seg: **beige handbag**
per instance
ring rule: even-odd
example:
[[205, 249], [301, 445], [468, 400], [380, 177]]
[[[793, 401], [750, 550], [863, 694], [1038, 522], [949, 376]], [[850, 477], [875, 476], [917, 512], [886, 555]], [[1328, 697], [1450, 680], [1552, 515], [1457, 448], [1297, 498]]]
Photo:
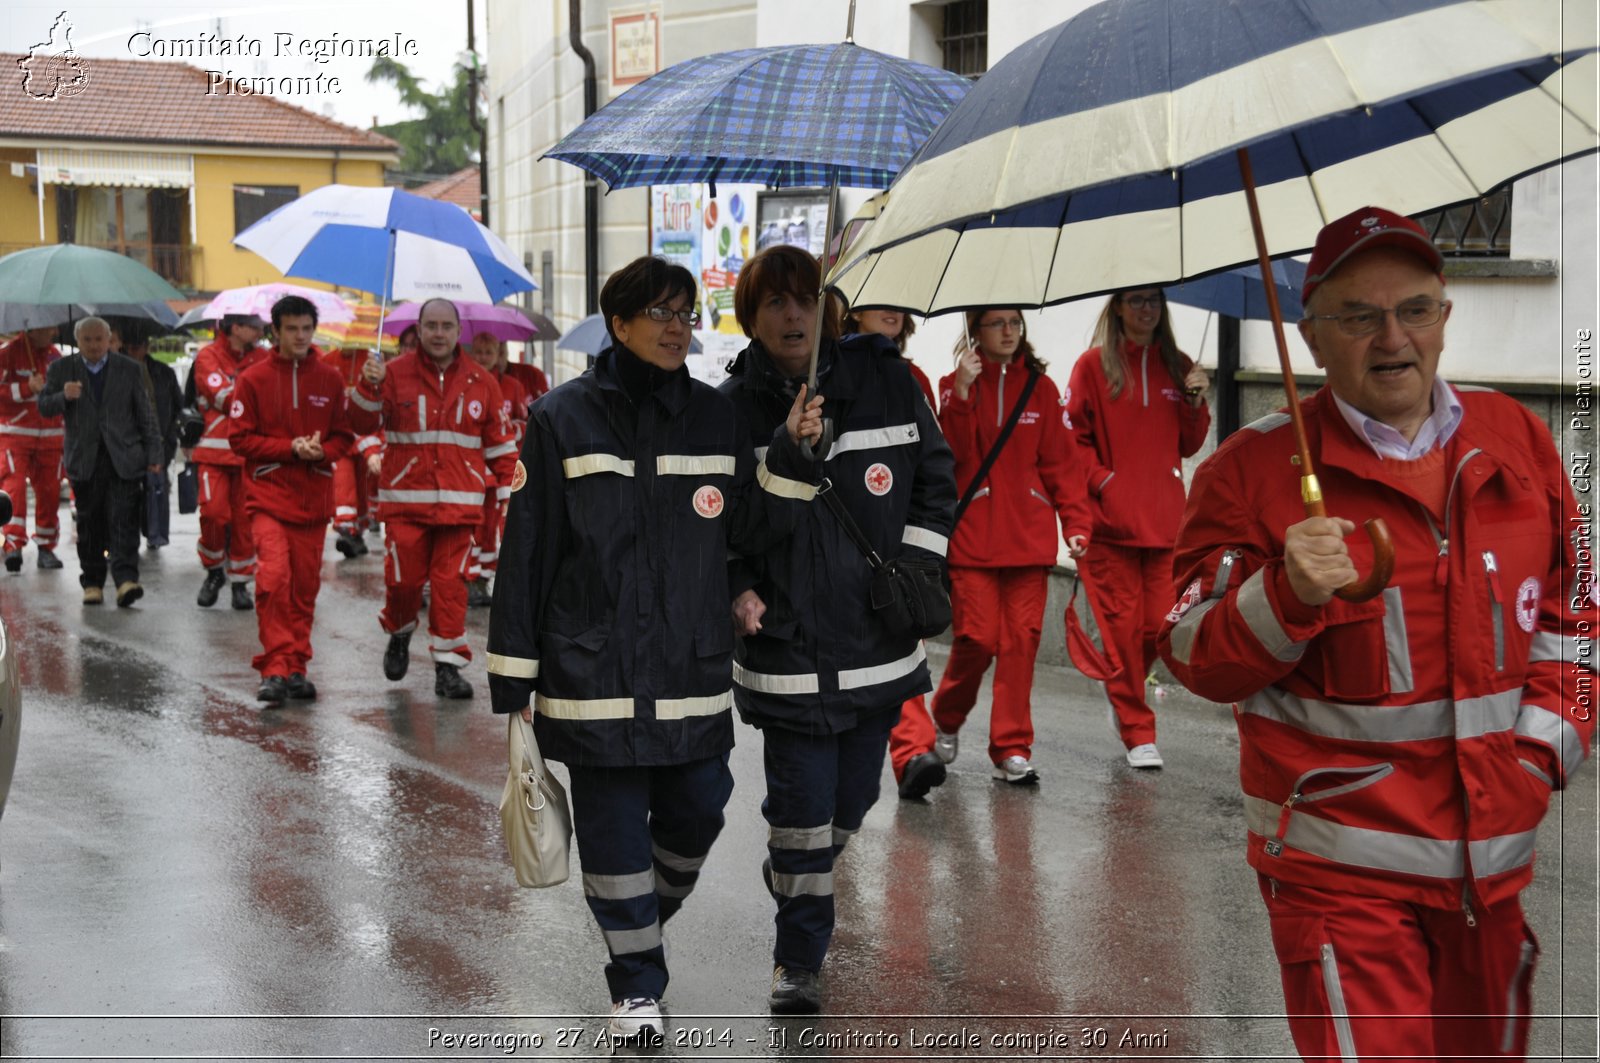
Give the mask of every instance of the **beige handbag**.
[[519, 886], [541, 888], [560, 884], [569, 878], [569, 848], [572, 826], [566, 793], [560, 782], [550, 775], [538, 748], [533, 729], [520, 712], [509, 713], [509, 771], [500, 804], [500, 814], [515, 875]]

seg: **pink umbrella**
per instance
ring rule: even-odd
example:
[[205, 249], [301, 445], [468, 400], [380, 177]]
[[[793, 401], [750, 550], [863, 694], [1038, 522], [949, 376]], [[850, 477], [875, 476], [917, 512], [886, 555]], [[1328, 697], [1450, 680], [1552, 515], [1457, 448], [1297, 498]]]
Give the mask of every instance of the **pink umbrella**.
[[[477, 334], [486, 332], [501, 340], [528, 340], [538, 334], [538, 328], [525, 314], [513, 307], [479, 302], [455, 301], [461, 320], [461, 342], [468, 345]], [[406, 303], [394, 309], [383, 323], [382, 331], [389, 334], [398, 334], [417, 323], [421, 303]]]
[[275, 282], [222, 291], [195, 316], [202, 319], [212, 320], [228, 315], [255, 316], [266, 320], [270, 317], [271, 307], [281, 298], [292, 295], [305, 298], [316, 306], [320, 323], [341, 323], [354, 321], [354, 312], [344, 300], [334, 293], [282, 282]]

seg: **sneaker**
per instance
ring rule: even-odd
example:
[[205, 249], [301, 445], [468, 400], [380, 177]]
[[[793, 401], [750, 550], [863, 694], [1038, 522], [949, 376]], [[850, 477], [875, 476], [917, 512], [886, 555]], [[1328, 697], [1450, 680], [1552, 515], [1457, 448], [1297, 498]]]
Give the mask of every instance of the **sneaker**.
[[406, 676], [409, 665], [409, 644], [411, 637], [411, 631], [403, 634], [391, 634], [383, 658], [383, 670], [387, 680], [398, 681]]
[[899, 796], [903, 799], [914, 800], [923, 798], [931, 789], [940, 785], [946, 780], [947, 774], [945, 764], [935, 753], [925, 752], [916, 755], [907, 763], [899, 787]]
[[4, 552], [4, 566], [7, 571], [13, 573], [17, 573], [21, 571], [22, 565], [22, 558], [20, 550], [8, 550]]
[[83, 604], [88, 605], [99, 605], [103, 603], [104, 599], [104, 594], [101, 587], [83, 587]]
[[275, 707], [283, 702], [288, 696], [288, 690], [286, 680], [281, 676], [265, 676], [256, 696], [257, 700], [269, 703], [269, 707]]
[[1158, 769], [1164, 767], [1164, 762], [1156, 746], [1152, 743], [1145, 743], [1134, 746], [1126, 752], [1126, 758], [1129, 765], [1139, 769]]
[[482, 608], [489, 607], [492, 603], [492, 597], [488, 590], [486, 579], [482, 578], [468, 582], [468, 608]]
[[437, 697], [456, 700], [473, 698], [473, 686], [461, 677], [458, 666], [437, 662], [436, 671], [435, 693]]
[[946, 733], [936, 727], [936, 735], [933, 748], [933, 752], [942, 763], [949, 764], [956, 759], [959, 749], [958, 735], [954, 733]]
[[658, 1041], [663, 1037], [663, 1024], [658, 999], [646, 997], [634, 997], [613, 1003], [608, 1026], [609, 1035], [613, 1040], [631, 1041], [635, 1040]]
[[143, 588], [135, 581], [126, 581], [117, 586], [116, 603], [118, 607], [125, 608], [130, 607], [143, 596]]
[[302, 673], [295, 672], [289, 676], [286, 683], [286, 689], [288, 698], [296, 700], [316, 700], [317, 692], [315, 685]]
[[58, 570], [64, 568], [63, 563], [50, 548], [39, 548], [37, 562], [38, 568], [45, 570]]
[[1011, 755], [995, 765], [992, 773], [994, 778], [1015, 785], [1027, 785], [1036, 784], [1039, 780], [1039, 776], [1027, 758], [1017, 755]]
[[206, 576], [195, 601], [200, 607], [207, 608], [215, 605], [221, 590], [227, 581], [223, 568], [206, 569]]
[[821, 1007], [820, 990], [820, 978], [817, 972], [806, 971], [777, 965], [773, 971], [769, 1003], [770, 1011], [777, 1014], [813, 1014], [819, 1012]]
[[247, 582], [241, 581], [234, 581], [231, 586], [231, 608], [240, 611], [249, 611], [254, 609], [254, 602]]
[[335, 544], [336, 550], [347, 559], [353, 559], [361, 554], [365, 545], [354, 536], [341, 532], [336, 535]]

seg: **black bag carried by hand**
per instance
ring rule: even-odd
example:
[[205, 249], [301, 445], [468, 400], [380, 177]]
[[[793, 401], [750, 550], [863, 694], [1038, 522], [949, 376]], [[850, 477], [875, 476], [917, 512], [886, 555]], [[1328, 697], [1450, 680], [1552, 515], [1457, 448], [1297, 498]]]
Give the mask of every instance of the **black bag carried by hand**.
[[177, 478], [178, 509], [180, 514], [191, 514], [198, 510], [198, 477], [197, 466], [193, 463], [186, 463]]
[[944, 562], [912, 558], [899, 558], [883, 561], [835, 494], [830, 480], [824, 478], [818, 492], [840, 522], [846, 533], [866, 558], [871, 568], [870, 602], [876, 614], [892, 632], [926, 639], [940, 635], [951, 625], [952, 613]]

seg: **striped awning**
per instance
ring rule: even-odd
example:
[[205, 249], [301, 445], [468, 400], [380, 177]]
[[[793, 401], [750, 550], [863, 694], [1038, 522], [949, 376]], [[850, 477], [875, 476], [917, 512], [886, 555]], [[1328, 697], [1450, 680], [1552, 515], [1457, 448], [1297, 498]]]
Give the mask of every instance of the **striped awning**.
[[42, 182], [47, 184], [187, 188], [194, 184], [192, 155], [108, 150], [39, 149], [37, 153], [38, 171]]

